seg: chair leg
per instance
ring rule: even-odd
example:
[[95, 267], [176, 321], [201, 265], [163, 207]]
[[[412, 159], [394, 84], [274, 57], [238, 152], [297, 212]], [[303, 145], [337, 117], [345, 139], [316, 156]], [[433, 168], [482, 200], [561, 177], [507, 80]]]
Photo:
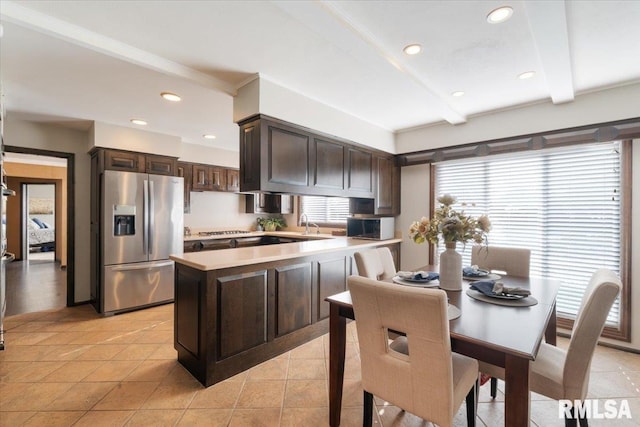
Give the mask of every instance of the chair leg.
[[363, 421], [363, 427], [371, 427], [373, 422], [373, 395], [365, 390], [364, 393]]
[[571, 408], [570, 411], [570, 417], [567, 417], [565, 413], [565, 427], [577, 427], [577, 422], [575, 418], [574, 417], [574, 408]]
[[491, 397], [495, 399], [495, 398], [497, 395], [497, 378], [493, 377], [490, 380], [490, 389]]
[[586, 417], [580, 416], [578, 418], [578, 422], [580, 427], [588, 427], [588, 422]]
[[476, 415], [476, 394], [477, 386], [478, 382], [476, 382], [471, 388], [469, 392], [466, 397], [466, 403], [467, 423], [468, 427], [475, 427]]

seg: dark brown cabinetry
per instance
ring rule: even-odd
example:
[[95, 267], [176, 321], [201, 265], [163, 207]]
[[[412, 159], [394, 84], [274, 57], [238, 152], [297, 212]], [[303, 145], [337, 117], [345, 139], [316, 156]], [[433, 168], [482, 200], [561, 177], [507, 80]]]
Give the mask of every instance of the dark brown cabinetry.
[[245, 197], [246, 209], [246, 213], [270, 213], [293, 214], [293, 196], [289, 195], [280, 195], [261, 193], [254, 194], [247, 194]]
[[[346, 279], [352, 272], [352, 261], [354, 250], [350, 249], [271, 262], [206, 271], [201, 271], [177, 262], [176, 274], [174, 345], [178, 353], [178, 359], [204, 386], [210, 386], [328, 332], [329, 306], [324, 300], [327, 296], [344, 291], [346, 287]], [[398, 252], [399, 244], [388, 245], [394, 254]]]
[[[225, 168], [220, 166], [207, 165], [201, 164], [191, 164], [192, 170], [192, 191], [225, 191], [236, 192], [239, 188], [239, 183], [237, 177], [237, 170]], [[231, 177], [231, 185], [229, 185], [229, 177]]]
[[351, 197], [373, 197], [372, 152], [334, 137], [327, 136], [303, 127], [261, 115], [240, 122], [240, 191], [245, 192], [270, 192], [294, 194]]
[[212, 183], [211, 168], [207, 165], [192, 164], [192, 190], [197, 191], [203, 191], [212, 190]]
[[239, 192], [240, 189], [239, 172], [237, 169], [226, 169], [226, 175], [227, 173], [226, 182], [226, 191], [231, 192]]
[[393, 157], [381, 156], [373, 156], [373, 179], [374, 195], [373, 199], [367, 198], [350, 198], [350, 213], [355, 214], [362, 214], [388, 216], [396, 216], [400, 214], [400, 168], [395, 165], [395, 161]]
[[103, 170], [113, 170], [135, 172], [156, 174], [173, 176], [176, 172], [176, 166], [177, 160], [171, 157], [152, 155], [140, 153], [107, 149], [100, 149], [97, 151], [99, 158], [102, 157], [101, 161]]
[[184, 213], [190, 213], [190, 194], [192, 186], [192, 168], [190, 163], [182, 162], [177, 162], [176, 169], [176, 175], [184, 178]]

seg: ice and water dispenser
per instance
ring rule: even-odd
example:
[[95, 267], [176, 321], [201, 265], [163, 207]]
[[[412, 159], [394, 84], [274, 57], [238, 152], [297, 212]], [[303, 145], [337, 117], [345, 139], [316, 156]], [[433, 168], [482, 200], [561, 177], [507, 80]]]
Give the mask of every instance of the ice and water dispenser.
[[120, 236], [135, 235], [135, 224], [136, 206], [130, 205], [114, 205], [113, 212], [113, 226], [114, 236]]

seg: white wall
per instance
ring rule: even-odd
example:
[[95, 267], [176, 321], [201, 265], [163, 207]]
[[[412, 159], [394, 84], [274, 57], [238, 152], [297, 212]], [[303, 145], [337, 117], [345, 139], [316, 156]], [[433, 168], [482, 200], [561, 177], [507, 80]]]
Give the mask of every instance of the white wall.
[[241, 194], [220, 192], [191, 192], [191, 213], [184, 215], [184, 225], [189, 227], [193, 230], [202, 229], [212, 230], [213, 229], [255, 229], [256, 223], [256, 219], [261, 215], [245, 214], [245, 196]]
[[179, 157], [181, 153], [181, 139], [178, 137], [124, 127], [98, 122], [94, 122], [92, 129], [90, 131], [89, 147], [87, 151], [94, 147], [100, 147], [142, 152], [175, 157]]
[[74, 302], [82, 302], [90, 300], [89, 268], [90, 260], [90, 228], [89, 204], [90, 196], [90, 156], [86, 153], [89, 142], [89, 132], [70, 129], [52, 125], [42, 124], [15, 119], [8, 112], [4, 126], [4, 144], [11, 146], [15, 146], [69, 153], [74, 153], [75, 173], [75, 208], [74, 212], [75, 220], [75, 239], [74, 243], [75, 253], [75, 289]]
[[237, 151], [219, 149], [197, 144], [193, 144], [182, 142], [179, 156], [179, 160], [187, 162], [211, 164], [227, 167], [235, 168], [239, 168], [239, 152]]
[[[238, 90], [237, 102], [234, 98], [234, 121], [238, 121], [251, 115], [259, 113], [264, 114], [358, 143], [363, 144], [391, 153], [395, 153], [394, 133], [388, 130], [322, 103], [299, 94], [269, 81], [261, 76], [258, 81], [254, 80]], [[255, 104], [255, 96], [259, 96], [259, 104]], [[257, 107], [259, 111], [251, 111]]]
[[403, 240], [401, 244], [401, 270], [409, 271], [414, 270], [421, 266], [429, 264], [429, 244], [417, 244], [408, 238], [408, 231], [412, 222], [418, 220], [424, 216], [429, 216], [430, 202], [429, 197], [430, 175], [430, 165], [415, 165], [401, 168], [401, 214], [396, 219], [396, 228], [401, 231]]

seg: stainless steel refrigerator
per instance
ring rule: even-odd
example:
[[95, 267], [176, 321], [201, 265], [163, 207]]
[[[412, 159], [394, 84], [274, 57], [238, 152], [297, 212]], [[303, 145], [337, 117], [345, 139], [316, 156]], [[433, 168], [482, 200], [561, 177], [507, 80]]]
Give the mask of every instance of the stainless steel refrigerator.
[[170, 254], [181, 254], [183, 250], [183, 178], [178, 177], [106, 170], [102, 177], [102, 262], [101, 280], [102, 304], [101, 311], [108, 314], [174, 301], [174, 262], [168, 258]]

